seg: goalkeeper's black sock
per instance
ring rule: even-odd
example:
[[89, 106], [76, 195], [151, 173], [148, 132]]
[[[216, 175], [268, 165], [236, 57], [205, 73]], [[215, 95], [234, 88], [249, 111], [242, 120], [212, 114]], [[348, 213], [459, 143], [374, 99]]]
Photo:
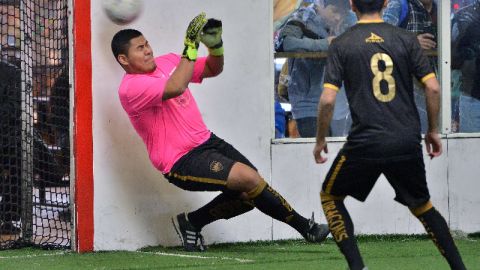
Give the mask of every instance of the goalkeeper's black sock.
[[240, 215], [254, 209], [253, 202], [241, 200], [238, 195], [238, 193], [231, 193], [227, 191], [220, 194], [211, 201], [204, 206], [195, 211], [188, 214], [188, 219], [193, 226], [199, 231], [206, 225], [217, 220], [222, 219], [228, 219]]
[[248, 193], [248, 197], [253, 201], [255, 205], [260, 211], [273, 218], [282, 222], [286, 223], [298, 231], [302, 235], [308, 231], [309, 227], [308, 220], [297, 213], [283, 197], [263, 180], [262, 180], [258, 186], [253, 190]]
[[354, 234], [354, 226], [347, 210], [342, 200], [329, 200], [327, 201], [322, 201], [322, 207], [328, 223], [330, 231], [338, 247], [345, 257], [351, 270], [362, 270], [365, 266], [361, 257]]
[[[439, 212], [433, 207], [422, 213], [416, 216], [422, 223], [426, 230], [428, 234], [439, 250], [441, 254], [445, 257], [451, 268], [455, 270], [465, 270], [466, 268], [464, 264], [457, 248], [451, 235], [447, 224], [445, 220]], [[431, 206], [430, 202], [427, 204]], [[414, 210], [411, 211], [416, 214]]]

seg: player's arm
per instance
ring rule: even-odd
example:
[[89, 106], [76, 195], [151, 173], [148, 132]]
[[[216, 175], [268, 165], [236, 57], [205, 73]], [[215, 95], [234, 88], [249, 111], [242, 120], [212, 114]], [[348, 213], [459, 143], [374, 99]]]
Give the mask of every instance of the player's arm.
[[317, 163], [323, 163], [328, 159], [320, 154], [322, 150], [328, 153], [328, 150], [325, 138], [328, 134], [328, 132], [334, 109], [338, 87], [332, 85], [326, 84], [321, 95], [318, 107], [317, 128], [316, 141], [316, 145], [314, 149], [314, 156]]
[[314, 39], [306, 37], [303, 32], [301, 27], [297, 25], [292, 24], [288, 24], [284, 26], [280, 33], [280, 37], [283, 41], [282, 42], [283, 46], [283, 50], [287, 52], [308, 51], [326, 51], [334, 37], [329, 37], [321, 39]]
[[223, 71], [224, 61], [224, 52], [222, 36], [222, 22], [216, 19], [210, 18], [205, 25], [200, 35], [200, 41], [208, 48], [209, 54], [206, 60], [205, 67], [202, 74], [202, 78], [215, 77]]
[[205, 78], [214, 77], [218, 75], [223, 71], [224, 61], [224, 57], [223, 55], [219, 56], [215, 56], [209, 55], [206, 60], [205, 66], [204, 70], [202, 74], [202, 78]]
[[330, 47], [325, 67], [324, 88], [321, 96], [319, 102], [317, 121], [317, 125], [316, 144], [313, 152], [316, 163], [325, 163], [328, 159], [322, 155], [322, 151], [328, 154], [328, 147], [325, 139], [328, 133], [329, 127], [333, 114], [337, 93], [343, 81], [343, 67], [340, 55], [340, 50], [334, 41]]
[[438, 133], [438, 125], [440, 106], [440, 87], [436, 77], [432, 77], [424, 80], [426, 101], [427, 108], [428, 126], [428, 130], [425, 136], [426, 149], [431, 158], [433, 158], [441, 155], [442, 151], [442, 145]]
[[176, 97], [182, 94], [186, 89], [193, 75], [194, 66], [194, 62], [191, 61], [184, 58], [181, 58], [180, 62], [168, 80], [163, 94], [163, 100], [165, 100]]
[[327, 51], [331, 41], [336, 37], [332, 36], [322, 39], [313, 39], [305, 37], [301, 38], [290, 36], [286, 36], [283, 41], [283, 45], [284, 51], [288, 52], [307, 51], [311, 52], [316, 51]]
[[438, 132], [438, 123], [440, 107], [440, 87], [433, 70], [432, 66], [425, 55], [420, 45], [416, 39], [412, 39], [411, 47], [410, 60], [413, 65], [413, 71], [418, 80], [424, 84], [425, 96], [427, 108], [428, 126], [428, 130], [425, 136], [426, 149], [430, 157], [433, 158], [441, 155], [442, 151], [442, 144]]
[[193, 75], [194, 68], [194, 64], [197, 58], [197, 54], [200, 38], [200, 33], [207, 21], [205, 13], [202, 13], [194, 18], [190, 23], [187, 29], [184, 43], [185, 47], [180, 62], [168, 80], [162, 98], [165, 100], [181, 95], [187, 87]]

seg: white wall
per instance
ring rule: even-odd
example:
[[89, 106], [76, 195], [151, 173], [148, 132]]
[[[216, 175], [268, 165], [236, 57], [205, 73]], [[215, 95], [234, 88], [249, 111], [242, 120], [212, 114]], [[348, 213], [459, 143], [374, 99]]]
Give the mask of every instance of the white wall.
[[[201, 1], [181, 0], [150, 0], [145, 2], [144, 14], [130, 27], [140, 29], [150, 42], [156, 54], [182, 51], [183, 35], [190, 19], [202, 11], [224, 21], [225, 69], [219, 77], [207, 80], [201, 85], [191, 86], [207, 125], [217, 134], [233, 144], [253, 162], [264, 176], [301, 213], [309, 217], [314, 210], [317, 220], [325, 221], [321, 211], [318, 193], [330, 163], [322, 166], [314, 164], [312, 156], [313, 143], [270, 145], [272, 130], [271, 122], [273, 78], [271, 36], [271, 0], [205, 0]], [[179, 241], [171, 225], [170, 217], [180, 212], [193, 210], [210, 200], [217, 194], [185, 192], [170, 184], [150, 164], [143, 144], [132, 127], [118, 100], [117, 89], [124, 71], [116, 64], [110, 50], [110, 38], [121, 28], [109, 22], [101, 9], [101, 1], [92, 1], [93, 107], [94, 165], [95, 250], [127, 249], [131, 250], [150, 245], [178, 245]], [[480, 204], [478, 176], [480, 172], [478, 155], [480, 148], [479, 139], [451, 139], [445, 145], [446, 154], [432, 161], [426, 159], [427, 176], [433, 203], [451, 223], [452, 228], [469, 232], [480, 231], [480, 216], [474, 212]], [[394, 191], [382, 177], [364, 205], [349, 198], [347, 202], [358, 233], [422, 233], [423, 229], [404, 207], [393, 201]], [[202, 231], [208, 243], [272, 239], [299, 238], [298, 234], [285, 225], [274, 221], [255, 210], [243, 216], [209, 225]], [[330, 143], [330, 162], [343, 143]], [[199, 54], [207, 53], [203, 48]]]
[[[313, 157], [313, 143], [297, 144], [279, 144], [273, 145], [272, 155], [273, 159], [273, 170], [272, 177], [275, 188], [281, 193], [291, 190], [288, 194], [290, 199], [300, 206], [299, 211], [306, 214], [314, 211], [318, 221], [326, 223], [320, 204], [319, 191], [332, 162], [343, 144], [342, 142], [329, 143], [328, 163], [321, 165], [315, 164]], [[396, 194], [382, 175], [365, 203], [361, 203], [351, 198], [346, 198], [346, 205], [350, 212], [355, 225], [356, 232], [366, 234], [389, 234], [398, 233], [407, 234], [423, 232], [423, 228], [417, 220], [413, 218], [407, 209], [393, 200]], [[427, 176], [433, 201], [438, 209], [442, 212], [447, 212], [448, 208], [447, 201], [448, 194], [445, 171], [446, 157], [445, 155], [431, 162], [426, 160]], [[278, 228], [273, 230], [275, 239], [287, 238], [292, 233], [291, 229], [276, 221], [273, 225]]]
[[[444, 154], [432, 160], [424, 153], [424, 157], [427, 174], [427, 180], [433, 205], [443, 214], [452, 229], [468, 233], [480, 231], [480, 216], [477, 209], [480, 205], [479, 187], [480, 161], [479, 157], [480, 149], [479, 138], [454, 138], [443, 138]], [[330, 166], [343, 143], [339, 142], [331, 142], [329, 146], [328, 163], [323, 165], [316, 165], [313, 159], [313, 143], [293, 144], [273, 144], [272, 149], [272, 181], [275, 188], [297, 206], [299, 212], [306, 214], [313, 211], [320, 221], [325, 222], [320, 203], [319, 191]], [[363, 234], [409, 234], [424, 233], [424, 229], [416, 218], [413, 218], [408, 209], [393, 200], [396, 194], [382, 175], [364, 204], [350, 198], [346, 198], [346, 205], [350, 212], [355, 225], [355, 232]], [[274, 239], [290, 238], [294, 232], [291, 228], [274, 220], [273, 235]]]
[[[106, 18], [101, 8], [101, 1], [92, 1], [93, 113], [94, 159], [94, 193], [95, 250], [122, 249], [134, 249], [149, 245], [161, 244], [165, 245], [180, 244], [171, 225], [170, 217], [180, 212], [194, 210], [216, 194], [186, 192], [170, 184], [151, 166], [144, 146], [132, 127], [118, 100], [117, 89], [124, 72], [116, 63], [110, 49], [111, 37], [122, 28], [113, 24]], [[144, 11], [138, 20], [128, 27], [139, 29], [149, 40], [156, 55], [172, 52], [182, 53], [184, 34], [190, 20], [203, 10], [209, 16], [223, 20], [225, 56], [224, 72], [218, 77], [206, 80], [202, 85], [190, 85], [208, 127], [219, 136], [232, 143], [254, 163], [266, 179], [270, 179], [270, 161], [271, 107], [270, 103], [273, 86], [273, 72], [271, 40], [271, 2], [254, 0], [205, 0], [201, 1], [181, 0], [144, 0]], [[256, 211], [226, 222], [218, 222], [205, 228], [204, 234], [208, 242], [239, 241], [262, 239], [271, 239], [271, 219]], [[201, 48], [200, 55], [206, 55], [206, 50]]]
[[480, 197], [479, 193], [480, 187], [480, 138], [459, 138], [454, 140], [449, 140], [448, 145], [448, 157], [449, 161], [448, 172], [449, 198], [450, 212], [449, 219], [452, 229], [468, 232], [480, 232]]

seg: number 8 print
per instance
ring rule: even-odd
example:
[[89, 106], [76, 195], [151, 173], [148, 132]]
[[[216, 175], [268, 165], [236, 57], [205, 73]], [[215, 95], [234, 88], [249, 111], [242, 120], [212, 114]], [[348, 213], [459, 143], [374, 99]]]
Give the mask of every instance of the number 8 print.
[[[395, 97], [396, 91], [395, 80], [392, 75], [393, 69], [393, 62], [391, 58], [388, 54], [382, 53], [377, 53], [372, 56], [371, 61], [371, 69], [374, 76], [372, 83], [374, 96], [381, 102], [390, 102]], [[388, 87], [388, 91], [386, 94], [382, 94], [380, 84], [382, 80], [386, 80]], [[386, 67], [384, 71], [379, 71], [379, 64], [380, 60], [384, 62]]]

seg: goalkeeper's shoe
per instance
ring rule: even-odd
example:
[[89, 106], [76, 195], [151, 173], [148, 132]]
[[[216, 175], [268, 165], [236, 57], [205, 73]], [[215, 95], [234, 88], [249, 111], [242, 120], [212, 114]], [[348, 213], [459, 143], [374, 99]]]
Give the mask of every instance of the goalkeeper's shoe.
[[185, 250], [190, 252], [197, 251], [201, 252], [206, 250], [206, 246], [204, 244], [204, 238], [196, 228], [189, 222], [185, 213], [182, 213], [172, 218], [172, 221], [174, 228], [178, 235], [182, 243]]
[[308, 229], [302, 235], [307, 242], [316, 243], [320, 243], [324, 241], [330, 232], [327, 224], [319, 224], [315, 222], [314, 217], [314, 213], [312, 213], [312, 217], [309, 219], [308, 224]]

